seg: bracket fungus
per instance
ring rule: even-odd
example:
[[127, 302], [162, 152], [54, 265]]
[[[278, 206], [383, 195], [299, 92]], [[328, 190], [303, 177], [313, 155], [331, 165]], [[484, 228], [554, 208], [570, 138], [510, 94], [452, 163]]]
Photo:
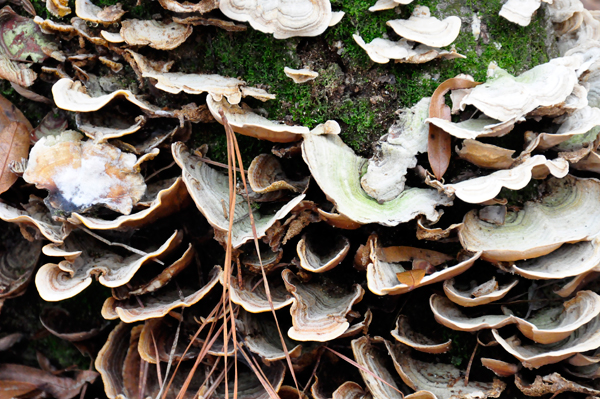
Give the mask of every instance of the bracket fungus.
[[497, 66], [492, 65], [488, 71], [488, 81], [472, 89], [460, 102], [460, 109], [464, 110], [467, 105], [473, 105], [489, 117], [502, 122], [522, 120], [525, 115], [539, 107], [547, 107], [563, 103], [573, 91], [577, 81], [575, 70], [558, 62], [551, 62], [537, 66], [515, 77]]
[[23, 177], [26, 181], [49, 191], [49, 195], [45, 202], [50, 208], [68, 212], [84, 211], [95, 205], [102, 205], [124, 214], [129, 214], [132, 208], [142, 197], [146, 189], [143, 178], [139, 173], [137, 158], [132, 154], [127, 154], [109, 144], [95, 144], [90, 141], [81, 142], [82, 136], [74, 131], [67, 131], [58, 136], [50, 136], [40, 139], [31, 150]]
[[143, 295], [133, 295], [127, 300], [118, 300], [113, 297], [107, 298], [101, 310], [103, 317], [110, 320], [119, 318], [126, 323], [130, 323], [142, 320], [153, 318], [163, 317], [171, 311], [178, 308], [192, 306], [204, 298], [218, 282], [222, 272], [221, 267], [215, 267], [211, 272], [208, 280], [205, 285], [197, 289], [193, 287], [186, 287], [182, 289], [177, 289], [176, 287], [164, 288], [155, 293], [151, 293]]
[[[67, 224], [53, 220], [48, 209], [44, 204], [41, 198], [34, 196], [30, 196], [28, 204], [22, 204], [23, 210], [11, 206], [0, 201], [0, 219], [19, 225], [22, 234], [31, 239], [35, 239], [40, 235], [54, 243], [61, 244], [68, 235], [71, 229]], [[33, 234], [28, 230], [33, 228]]]
[[519, 339], [515, 336], [505, 339], [494, 328], [492, 331], [496, 340], [509, 353], [521, 361], [524, 366], [531, 369], [538, 368], [545, 365], [552, 364], [571, 357], [576, 354], [600, 347], [600, 319], [597, 315], [589, 322], [576, 330], [565, 339], [556, 343], [550, 344], [535, 344], [523, 345]]
[[147, 45], [153, 48], [161, 50], [171, 50], [176, 48], [186, 41], [193, 31], [193, 27], [189, 25], [184, 25], [173, 22], [166, 24], [159, 21], [151, 20], [140, 20], [135, 19], [131, 20], [126, 20], [121, 23], [120, 35], [128, 45], [143, 46]]
[[293, 69], [286, 67], [284, 69], [284, 73], [289, 77], [296, 83], [301, 84], [315, 79], [319, 76], [318, 72], [312, 71], [308, 69]]
[[457, 183], [444, 185], [440, 187], [449, 195], [454, 195], [464, 201], [470, 203], [482, 203], [492, 199], [498, 195], [503, 187], [513, 190], [518, 190], [526, 186], [532, 178], [545, 177], [550, 174], [558, 178], [566, 177], [569, 169], [569, 163], [565, 160], [561, 158], [554, 160], [547, 160], [545, 156], [541, 155], [536, 155], [515, 166], [510, 169], [505, 169], [494, 172], [489, 175], [472, 179]]
[[176, 231], [167, 241], [158, 248], [143, 255], [135, 254], [124, 257], [113, 253], [108, 245], [99, 245], [97, 241], [86, 235], [73, 233], [66, 239], [64, 245], [60, 246], [49, 244], [43, 248], [44, 255], [65, 258], [57, 264], [49, 263], [42, 266], [38, 271], [35, 278], [36, 286], [41, 297], [47, 301], [58, 301], [75, 296], [89, 286], [92, 282], [92, 276], [99, 275], [98, 279], [100, 283], [108, 287], [116, 287], [126, 284], [140, 268], [143, 264], [158, 258], [166, 252], [173, 250], [181, 240]]
[[394, 378], [386, 366], [385, 352], [376, 346], [374, 340], [368, 336], [364, 336], [351, 341], [352, 350], [357, 363], [362, 366], [359, 370], [364, 381], [374, 399], [403, 399], [404, 395], [398, 389], [399, 382], [396, 382]]
[[301, 180], [295, 181], [288, 179], [284, 172], [280, 163], [275, 156], [268, 154], [261, 154], [253, 159], [248, 169], [248, 181], [253, 191], [256, 193], [262, 194], [279, 190], [289, 190], [296, 193], [306, 191], [310, 177], [306, 177]]
[[[555, 372], [564, 370], [577, 381], [600, 379], [600, 179], [600, 40], [600, 12], [587, 10], [579, 0], [503, 0], [489, 4], [444, 0], [434, 10], [407, 0], [339, 1], [321, 0], [161, 0], [151, 7], [113, 1], [73, 0], [74, 18], [66, 0], [44, 0], [52, 19], [22, 16], [41, 9], [27, 0], [11, 0], [19, 9], [0, 8], [0, 77], [9, 81], [1, 88], [12, 103], [0, 96], [0, 350], [11, 362], [39, 349], [40, 369], [0, 363], [0, 386], [5, 396], [71, 398], [77, 395], [103, 396], [90, 371], [53, 369], [82, 362], [68, 350], [57, 358], [55, 340], [77, 341], [77, 348], [89, 355], [104, 342], [95, 362], [108, 398], [309, 398], [308, 385], [314, 399], [466, 399], [571, 392], [599, 396], [597, 382], [571, 382]], [[40, 320], [52, 337], [42, 341], [32, 329]], [[42, 304], [62, 300], [75, 322], [65, 313]], [[117, 326], [110, 334], [100, 332], [109, 323]], [[83, 317], [94, 329], [78, 328]], [[367, 11], [391, 10], [375, 16]]]
[[[294, 300], [286, 289], [282, 279], [270, 278], [268, 282], [271, 299], [270, 303], [264, 287], [264, 282], [261, 281], [262, 277], [248, 273], [243, 276], [242, 282], [242, 286], [233, 285], [230, 289], [230, 295], [231, 301], [243, 307], [247, 312], [254, 313], [271, 312], [271, 302], [274, 310], [279, 310], [292, 304]], [[220, 284], [224, 285], [223, 278]]]
[[473, 251], [483, 251], [482, 258], [491, 261], [513, 261], [538, 257], [548, 254], [564, 244], [590, 240], [600, 231], [595, 221], [600, 215], [595, 212], [600, 192], [600, 181], [593, 179], [581, 179], [566, 175], [563, 179], [550, 179], [546, 181], [546, 195], [538, 202], [527, 202], [521, 211], [508, 213], [504, 225], [496, 225], [480, 220], [475, 210], [466, 214], [459, 232], [459, 237], [464, 248]]
[[529, 279], [559, 279], [581, 275], [594, 269], [600, 265], [600, 244], [597, 237], [590, 241], [584, 241], [572, 244], [565, 244], [558, 249], [544, 256], [526, 260], [514, 262], [510, 270], [515, 273]]
[[363, 224], [370, 223], [377, 223], [387, 226], [394, 226], [412, 219], [422, 213], [430, 220], [436, 220], [438, 213], [434, 208], [439, 205], [451, 205], [448, 198], [434, 190], [415, 188], [407, 188], [395, 198], [381, 204], [367, 194], [360, 185], [360, 172], [365, 165], [366, 160], [358, 156], [336, 135], [318, 135], [306, 134], [302, 146], [303, 157], [310, 169], [312, 176], [331, 201], [335, 204], [339, 213], [346, 216], [352, 220]]
[[[192, 198], [199, 209], [213, 227], [222, 231], [229, 231], [228, 215], [223, 212], [223, 204], [229, 203], [229, 185], [227, 177], [209, 166], [190, 153], [185, 144], [179, 142], [173, 144], [172, 149], [173, 157], [182, 170], [183, 180]], [[248, 204], [240, 195], [236, 195], [235, 210], [235, 216], [232, 233], [233, 237], [232, 246], [236, 248], [253, 238], [255, 233], [258, 239], [266, 234], [266, 230], [278, 220], [284, 217], [305, 197], [301, 194], [293, 199], [282, 207], [274, 215], [263, 215], [253, 210], [253, 227], [248, 214]]]
[[238, 79], [225, 77], [215, 74], [187, 74], [179, 72], [170, 72], [156, 69], [147, 58], [130, 50], [126, 50], [133, 58], [143, 77], [156, 79], [155, 87], [172, 94], [177, 94], [183, 91], [190, 94], [200, 94], [206, 92], [216, 101], [221, 101], [224, 96], [230, 104], [238, 104], [241, 100], [242, 96], [250, 95], [255, 97], [264, 101], [264, 98], [273, 98], [275, 97], [259, 89], [253, 88], [246, 88], [250, 91], [244, 91], [245, 82]]
[[207, 106], [214, 118], [220, 123], [223, 123], [219, 112], [223, 112], [234, 132], [239, 133], [244, 135], [274, 142], [285, 143], [297, 141], [301, 139], [301, 135], [309, 132], [309, 128], [302, 126], [291, 126], [271, 121], [253, 112], [242, 102], [241, 105], [231, 104], [225, 99], [218, 101], [214, 100], [212, 96], [207, 96]]
[[343, 334], [350, 326], [346, 317], [353, 305], [361, 301], [364, 294], [362, 287], [356, 284], [349, 290], [341, 289], [337, 286], [320, 283], [314, 280], [308, 283], [302, 283], [294, 273], [285, 269], [282, 275], [287, 289], [295, 297], [290, 310], [293, 325], [288, 332], [289, 337], [298, 341], [312, 341], [325, 342], [336, 338]]
[[393, 344], [387, 340], [383, 340], [394, 362], [395, 369], [406, 384], [416, 391], [430, 392], [432, 398], [446, 399], [459, 398], [499, 398], [506, 387], [505, 383], [497, 379], [488, 383], [469, 381], [468, 386], [462, 378], [461, 371], [451, 364], [431, 363], [426, 363], [411, 357], [408, 351], [408, 347], [400, 343]]
[[[558, 306], [547, 307], [538, 311], [535, 315], [530, 318], [526, 319], [515, 316], [507, 309], [503, 315], [487, 315], [475, 317], [468, 317], [455, 305], [448, 299], [436, 294], [430, 298], [430, 305], [436, 319], [440, 323], [451, 329], [459, 331], [478, 331], [484, 329], [497, 329], [510, 324], [516, 324], [518, 329], [528, 338], [538, 343], [539, 354], [543, 352], [543, 345], [555, 345], [548, 348], [560, 347], [564, 343], [585, 332], [588, 324], [593, 323], [600, 313], [599, 302], [600, 296], [590, 291], [579, 291], [576, 297]], [[515, 354], [506, 347], [515, 345], [501, 343], [510, 353]], [[527, 348], [523, 353], [529, 353]], [[497, 340], [499, 335], [494, 333]]]
[[436, 354], [445, 353], [450, 350], [452, 343], [451, 339], [442, 343], [434, 343], [431, 339], [426, 336], [413, 331], [408, 322], [408, 318], [404, 315], [400, 315], [397, 320], [395, 330], [391, 330], [391, 334], [395, 339], [403, 344], [421, 352]]
[[300, 0], [293, 2], [282, 0], [271, 0], [259, 6], [257, 0], [220, 0], [219, 9], [228, 17], [241, 22], [249, 22], [253, 28], [265, 33], [272, 33], [275, 39], [283, 39], [300, 36], [317, 36], [324, 32], [331, 23], [339, 20], [339, 15], [332, 13], [330, 0]]
[[439, 48], [450, 45], [458, 36], [460, 32], [461, 22], [460, 18], [456, 16], [451, 16], [441, 21], [436, 18], [431, 16], [429, 8], [425, 6], [416, 6], [410, 18], [406, 20], [390, 20], [387, 23], [398, 35], [408, 40]]
[[[516, 24], [523, 26], [527, 26], [531, 21], [533, 15], [541, 5], [542, 0], [528, 0], [524, 1], [518, 0], [508, 0], [502, 7], [499, 13], [499, 15]], [[552, 2], [552, 0], [543, 0], [546, 2]]]
[[[82, 224], [91, 229], [98, 230], [132, 229], [141, 227], [149, 224], [157, 220], [172, 214], [182, 209], [191, 202], [190, 197], [186, 189], [181, 177], [149, 184], [145, 194], [138, 205], [139, 211], [126, 215], [121, 215], [114, 219], [110, 220], [73, 212], [68, 219], [71, 224]], [[144, 203], [143, 200], [150, 200]]]
[[507, 284], [499, 285], [495, 278], [479, 285], [471, 284], [471, 288], [464, 290], [458, 289], [455, 285], [455, 279], [453, 278], [448, 280], [444, 281], [443, 288], [448, 298], [453, 302], [462, 306], [469, 307], [482, 305], [490, 303], [500, 299], [507, 295], [510, 290], [518, 284], [519, 280], [516, 279]]
[[[436, 271], [435, 266], [446, 262], [446, 259], [436, 262], [430, 261], [426, 256], [418, 255], [404, 260], [422, 260], [434, 267], [434, 271], [427, 276], [425, 269], [418, 279], [413, 277], [407, 281], [399, 278], [399, 274], [408, 272], [399, 262], [394, 262], [394, 258], [387, 262], [385, 256], [382, 257], [377, 245], [377, 239], [375, 242], [371, 242], [370, 262], [367, 267], [367, 282], [369, 290], [377, 295], [397, 295], [405, 293], [419, 287], [446, 280], [455, 276], [469, 269], [481, 255], [482, 252], [472, 253], [463, 260], [452, 266], [447, 267]], [[413, 270], [419, 270], [414, 268], [413, 263]]]
[[374, 62], [385, 64], [392, 60], [398, 63], [403, 63], [418, 64], [425, 63], [437, 58], [449, 59], [462, 58], [467, 58], [458, 53], [453, 49], [449, 51], [421, 44], [415, 45], [414, 42], [403, 39], [396, 42], [387, 39], [379, 38], [373, 39], [370, 43], [366, 43], [359, 34], [354, 34], [353, 38], [359, 46], [363, 48]]
[[413, 0], [378, 0], [374, 5], [369, 8], [369, 11], [373, 12], [376, 11], [380, 11], [390, 9], [392, 9], [400, 5], [406, 5], [412, 3]]
[[310, 236], [304, 236], [299, 240], [296, 248], [298, 256], [300, 260], [300, 266], [305, 270], [315, 273], [322, 273], [334, 268], [344, 260], [350, 248], [350, 241], [346, 238], [342, 236], [338, 236], [334, 238], [333, 245], [327, 247], [327, 252], [323, 254], [316, 250], [317, 239]]
[[89, 0], [75, 0], [75, 10], [77, 17], [89, 22], [107, 25], [119, 22], [121, 18], [126, 12], [121, 7], [120, 3], [103, 8], [98, 7]]

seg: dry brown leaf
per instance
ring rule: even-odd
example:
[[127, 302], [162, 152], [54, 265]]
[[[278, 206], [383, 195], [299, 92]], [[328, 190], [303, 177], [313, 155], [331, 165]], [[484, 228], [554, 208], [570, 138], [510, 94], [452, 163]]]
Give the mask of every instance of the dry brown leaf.
[[[428, 159], [436, 179], [441, 180], [449, 165], [451, 154], [451, 136], [440, 128], [430, 123], [429, 129], [428, 150]], [[429, 118], [440, 118], [446, 120], [451, 120], [451, 110], [445, 103], [445, 94], [451, 90], [472, 88], [482, 83], [460, 78], [452, 78], [443, 82], [433, 93], [429, 110]]]
[[[75, 379], [64, 377], [59, 377], [45, 371], [31, 367], [15, 364], [0, 364], [0, 387], [8, 389], [14, 389], [19, 390], [22, 394], [37, 389], [44, 391], [56, 399], [69, 399], [78, 395], [83, 386], [88, 382], [92, 382], [97, 378], [98, 373], [91, 371], [77, 371]], [[11, 398], [16, 396], [14, 391], [8, 394], [11, 396], [4, 396], [4, 392], [0, 390], [0, 399], [7, 398]], [[26, 391], [27, 386], [33, 388]]]
[[377, 248], [377, 255], [382, 261], [394, 263], [418, 260], [423, 260], [428, 262], [434, 266], [437, 266], [454, 258], [450, 256], [436, 251], [404, 246], [393, 246], [391, 247]]
[[425, 276], [427, 271], [423, 269], [415, 269], [400, 273], [397, 273], [396, 276], [399, 282], [408, 286], [410, 291], [411, 290], [418, 285]]
[[10, 122], [0, 133], [0, 193], [7, 191], [13, 185], [17, 179], [17, 175], [10, 171], [9, 166], [11, 162], [20, 160], [27, 157], [29, 150], [29, 131], [23, 123], [17, 122]]

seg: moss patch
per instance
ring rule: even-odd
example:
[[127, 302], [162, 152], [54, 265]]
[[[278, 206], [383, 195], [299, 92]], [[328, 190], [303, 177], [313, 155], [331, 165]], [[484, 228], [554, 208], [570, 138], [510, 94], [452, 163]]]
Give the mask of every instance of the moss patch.
[[[431, 95], [440, 82], [461, 73], [471, 74], [478, 80], [485, 80], [487, 66], [492, 60], [515, 75], [550, 59], [545, 43], [547, 32], [542, 9], [528, 27], [520, 27], [497, 16], [502, 4], [499, 0], [487, 1], [484, 7], [476, 1], [422, 1], [418, 3], [430, 7], [432, 15], [441, 18], [451, 15], [459, 15], [463, 22], [461, 32], [454, 44], [457, 50], [468, 57], [463, 60], [435, 61], [419, 65], [389, 63], [385, 64], [374, 64], [352, 38], [352, 33], [359, 33], [367, 42], [386, 35], [393, 40], [399, 39], [386, 24], [388, 20], [409, 17], [415, 5], [401, 6], [394, 10], [372, 13], [366, 10], [375, 2], [368, 0], [332, 0], [332, 9], [346, 13], [341, 22], [318, 37], [279, 40], [250, 28], [244, 33], [230, 33], [215, 29], [206, 30], [194, 40], [193, 51], [182, 55], [177, 65], [180, 71], [191, 72], [218, 73], [227, 76], [239, 77], [250, 84], [266, 88], [272, 93], [277, 94], [277, 99], [266, 103], [250, 102], [251, 106], [263, 108], [271, 119], [313, 127], [330, 119], [336, 119], [342, 126], [342, 138], [356, 151], [366, 156], [370, 154], [372, 142], [385, 133], [394, 120], [396, 109], [411, 106], [423, 97]], [[318, 78], [306, 84], [297, 85], [282, 72], [285, 66], [296, 68], [308, 67], [320, 73]], [[205, 136], [207, 129], [199, 126], [196, 130], [198, 143], [214, 140], [219, 128]], [[471, 22], [474, 14], [478, 14], [482, 22], [482, 34], [476, 40], [471, 31]], [[212, 157], [224, 159], [224, 140], [218, 140], [213, 147]]]
[[[359, 33], [367, 43], [378, 37], [399, 38], [386, 24], [387, 20], [409, 17], [416, 5], [412, 4], [374, 13], [367, 11], [375, 0], [332, 0], [332, 10], [346, 12], [341, 22], [318, 37], [279, 40], [249, 27], [246, 32], [228, 32], [215, 28], [200, 28], [178, 49], [167, 53], [144, 48], [139, 50], [154, 59], [175, 59], [173, 71], [207, 73], [216, 73], [245, 80], [248, 84], [264, 88], [277, 95], [277, 99], [263, 103], [253, 100], [248, 101], [252, 107], [261, 108], [270, 119], [313, 127], [331, 118], [341, 123], [343, 140], [363, 156], [370, 156], [372, 142], [385, 133], [396, 117], [395, 110], [412, 105], [424, 96], [430, 96], [440, 82], [461, 73], [471, 74], [479, 81], [485, 80], [487, 67], [491, 60], [515, 75], [549, 60], [546, 25], [542, 7], [528, 27], [520, 27], [498, 16], [502, 4], [501, 0], [491, 0], [484, 3], [468, 0], [423, 0], [418, 4], [428, 6], [433, 16], [441, 18], [457, 14], [463, 21], [461, 32], [454, 44], [457, 51], [468, 58], [445, 61], [434, 61], [419, 65], [390, 63], [374, 64], [352, 38], [352, 34]], [[221, 161], [226, 159], [222, 126], [194, 125], [194, 143], [211, 143], [211, 157]], [[165, 14], [158, 3], [145, 1], [136, 7], [136, 0], [123, 0], [123, 8], [129, 12], [126, 17], [150, 19], [157, 13]], [[314, 81], [297, 85], [282, 72], [285, 66], [296, 68], [309, 67], [321, 75]], [[268, 151], [269, 143], [255, 143], [245, 142], [243, 148], [245, 162], [259, 152]], [[164, 102], [176, 106], [186, 101], [202, 104], [202, 96], [170, 96]], [[476, 39], [472, 33], [471, 23], [475, 14], [481, 19], [481, 35]], [[24, 109], [25, 114], [34, 122], [39, 121], [41, 112]], [[42, 0], [32, 0], [42, 16], [47, 16]], [[95, 0], [100, 7], [115, 4], [117, 0]], [[3, 87], [8, 97], [18, 105], [17, 95]], [[123, 74], [131, 79], [136, 79], [127, 67]], [[164, 94], [157, 94], [156, 102], [164, 98]]]

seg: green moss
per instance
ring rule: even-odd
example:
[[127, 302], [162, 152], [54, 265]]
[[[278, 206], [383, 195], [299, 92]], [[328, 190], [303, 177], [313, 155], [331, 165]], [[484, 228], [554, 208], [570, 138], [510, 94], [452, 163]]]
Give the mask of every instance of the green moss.
[[49, 335], [41, 339], [34, 341], [32, 347], [40, 351], [51, 360], [57, 362], [63, 369], [73, 365], [77, 365], [78, 369], [85, 370], [89, 369], [90, 359], [85, 357], [69, 342], [61, 339], [53, 335]]
[[[270, 119], [313, 127], [330, 119], [335, 119], [342, 124], [344, 140], [356, 151], [368, 156], [371, 142], [385, 133], [395, 118], [392, 111], [412, 105], [425, 96], [429, 96], [441, 82], [460, 73], [467, 73], [484, 82], [488, 65], [492, 60], [512, 74], [518, 74], [550, 59], [545, 47], [546, 33], [544, 15], [541, 9], [528, 27], [520, 27], [498, 16], [502, 3], [498, 0], [487, 1], [484, 6], [475, 1], [447, 1], [425, 0], [418, 3], [429, 6], [433, 16], [442, 18], [451, 15], [459, 15], [463, 21], [461, 33], [454, 44], [458, 52], [465, 55], [466, 59], [435, 61], [420, 65], [402, 64], [374, 64], [352, 38], [352, 34], [358, 32], [367, 42], [385, 35], [394, 40], [399, 39], [386, 24], [389, 19], [408, 18], [416, 5], [401, 6], [394, 10], [372, 13], [367, 11], [375, 0], [332, 0], [332, 10], [346, 12], [341, 22], [316, 38], [297, 38], [279, 40], [250, 28], [244, 33], [233, 33], [210, 29], [194, 42], [194, 51], [182, 57], [177, 64], [180, 71], [212, 73], [241, 78], [251, 85], [260, 85], [277, 95], [277, 99], [266, 103], [250, 102], [251, 106], [264, 109]], [[301, 68], [308, 65], [321, 74], [315, 81], [300, 85], [296, 84], [283, 73], [283, 67]], [[482, 35], [476, 40], [471, 31], [471, 19], [476, 12], [482, 20]], [[224, 159], [224, 138], [217, 138], [212, 156]], [[216, 130], [208, 135], [203, 133], [205, 129], [196, 138], [198, 143], [215, 139]], [[377, 78], [392, 75], [396, 80], [378, 84]]]
[[452, 364], [457, 367], [464, 368], [467, 366], [476, 344], [476, 340], [475, 336], [470, 335], [448, 329], [444, 329], [442, 336], [444, 341], [451, 339], [452, 343], [451, 349], [446, 354]]
[[16, 92], [12, 87], [9, 82], [5, 80], [0, 80], [0, 93], [15, 105], [24, 115], [35, 128], [43, 118], [51, 109], [48, 105], [28, 100]]

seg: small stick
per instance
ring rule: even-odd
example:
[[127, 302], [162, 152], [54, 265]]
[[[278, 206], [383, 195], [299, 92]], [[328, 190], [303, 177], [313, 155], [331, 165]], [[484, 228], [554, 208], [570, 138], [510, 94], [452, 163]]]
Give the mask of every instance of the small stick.
[[[132, 252], [142, 256], [147, 256], [148, 253], [129, 246], [121, 243], [113, 243], [106, 239], [94, 233], [88, 229], [84, 227], [80, 226], [80, 228], [88, 234], [102, 242], [110, 246], [117, 246], [122, 247]], [[154, 258], [150, 260], [152, 260], [157, 263], [164, 266], [164, 262]]]
[[[219, 162], [208, 159], [209, 158], [198, 157], [198, 159], [205, 163], [210, 164], [216, 166], [223, 167], [221, 168], [229, 169], [229, 166]], [[235, 171], [240, 172], [247, 173], [247, 170], [240, 170], [239, 168], [235, 167]]]
[[471, 356], [466, 370], [465, 381], [465, 386], [468, 386], [470, 370], [477, 350], [479, 345], [479, 341], [477, 340], [474, 350]]

